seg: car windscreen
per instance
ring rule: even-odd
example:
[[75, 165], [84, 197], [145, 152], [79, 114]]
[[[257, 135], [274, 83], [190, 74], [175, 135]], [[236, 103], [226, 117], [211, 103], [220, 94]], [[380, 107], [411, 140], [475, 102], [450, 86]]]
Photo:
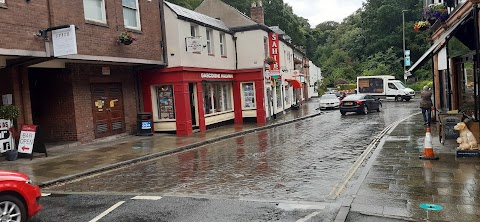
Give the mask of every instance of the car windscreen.
[[364, 95], [355, 94], [353, 95], [348, 95], [348, 96], [343, 99], [345, 100], [358, 100], [363, 99]]
[[336, 99], [337, 98], [335, 94], [325, 94], [327, 95], [322, 95], [321, 99]]
[[394, 84], [396, 85], [398, 89], [405, 89], [406, 88], [403, 84], [403, 83], [399, 81], [400, 82], [395, 82]]

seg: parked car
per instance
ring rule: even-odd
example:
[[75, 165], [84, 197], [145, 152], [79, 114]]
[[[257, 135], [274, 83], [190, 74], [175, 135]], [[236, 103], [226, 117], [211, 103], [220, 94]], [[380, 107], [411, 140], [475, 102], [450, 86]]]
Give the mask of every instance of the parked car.
[[41, 195], [41, 192], [39, 187], [32, 184], [32, 181], [23, 173], [0, 170], [0, 221], [8, 221], [25, 222], [29, 218], [38, 213], [42, 207], [38, 202]]
[[370, 95], [362, 94], [351, 94], [344, 98], [340, 103], [340, 112], [343, 116], [344, 115], [348, 112], [355, 112], [359, 114], [368, 114], [368, 112], [375, 110], [380, 113], [380, 109], [382, 106], [380, 99], [376, 98]]
[[320, 101], [320, 106], [319, 104], [320, 109], [335, 108], [339, 108], [340, 102], [339, 98], [334, 94], [325, 94], [321, 96]]

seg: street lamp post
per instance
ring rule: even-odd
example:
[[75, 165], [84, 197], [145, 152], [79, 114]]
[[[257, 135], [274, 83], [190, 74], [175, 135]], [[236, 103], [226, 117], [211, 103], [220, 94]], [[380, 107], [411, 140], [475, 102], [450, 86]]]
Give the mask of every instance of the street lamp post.
[[407, 78], [406, 73], [406, 60], [405, 62], [406, 57], [405, 52], [406, 52], [405, 39], [405, 12], [409, 10], [402, 10], [403, 29], [403, 61], [404, 65], [403, 63], [404, 73], [404, 80], [406, 85], [406, 82]]

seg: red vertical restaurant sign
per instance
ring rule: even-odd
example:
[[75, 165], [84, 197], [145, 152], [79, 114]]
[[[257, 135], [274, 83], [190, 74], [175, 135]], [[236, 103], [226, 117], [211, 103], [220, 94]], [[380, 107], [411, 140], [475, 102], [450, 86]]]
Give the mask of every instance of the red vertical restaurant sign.
[[275, 61], [274, 63], [270, 65], [270, 71], [273, 73], [280, 73], [279, 54], [279, 43], [278, 34], [276, 33], [269, 33], [269, 45], [270, 57], [274, 59]]
[[23, 153], [30, 154], [32, 153], [35, 139], [36, 130], [36, 126], [34, 125], [22, 125], [21, 130], [18, 148], [18, 152]]

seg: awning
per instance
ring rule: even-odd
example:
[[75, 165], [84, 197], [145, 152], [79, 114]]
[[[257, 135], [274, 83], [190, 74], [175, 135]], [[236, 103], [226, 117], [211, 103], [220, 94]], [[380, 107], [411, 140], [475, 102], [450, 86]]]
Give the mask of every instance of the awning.
[[457, 30], [460, 26], [468, 17], [472, 15], [471, 11], [465, 15], [456, 23], [449, 29], [443, 33], [439, 39], [418, 59], [416, 63], [411, 66], [408, 70], [408, 72], [412, 72], [416, 70], [419, 66], [425, 62], [427, 58], [429, 58], [434, 52], [437, 47], [445, 41], [448, 41], [452, 36], [451, 34]]
[[288, 81], [292, 84], [293, 88], [302, 88], [302, 84], [299, 80], [291, 79], [286, 79], [286, 81]]

